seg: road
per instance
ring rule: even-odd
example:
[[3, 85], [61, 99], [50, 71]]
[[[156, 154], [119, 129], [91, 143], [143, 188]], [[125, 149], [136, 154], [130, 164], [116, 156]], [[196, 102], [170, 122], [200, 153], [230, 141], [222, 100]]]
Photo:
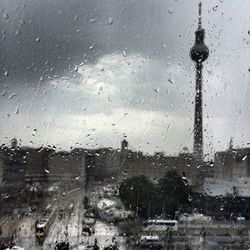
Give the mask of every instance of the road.
[[111, 244], [114, 236], [119, 243], [121, 250], [127, 249], [125, 245], [125, 239], [122, 237], [118, 237], [118, 230], [116, 226], [99, 221], [98, 220], [94, 226], [95, 234], [91, 236], [82, 236], [82, 221], [83, 215], [82, 196], [79, 192], [72, 195], [68, 201], [64, 200], [64, 207], [72, 203], [74, 204], [74, 208], [71, 214], [65, 208], [64, 218], [61, 220], [57, 214], [53, 224], [51, 226], [48, 235], [45, 240], [42, 246], [38, 245], [35, 239], [34, 233], [35, 229], [34, 225], [37, 218], [37, 214], [26, 216], [20, 219], [17, 232], [17, 237], [16, 241], [18, 245], [22, 247], [26, 250], [45, 250], [54, 249], [56, 242], [68, 240], [71, 247], [71, 249], [82, 250], [85, 246], [89, 244], [93, 244], [96, 238], [101, 249]]

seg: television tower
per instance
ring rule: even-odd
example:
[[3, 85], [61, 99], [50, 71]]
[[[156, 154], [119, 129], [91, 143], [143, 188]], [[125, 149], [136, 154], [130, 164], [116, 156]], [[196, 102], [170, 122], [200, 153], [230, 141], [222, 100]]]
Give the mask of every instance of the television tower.
[[202, 163], [203, 159], [203, 125], [202, 92], [202, 70], [203, 66], [202, 63], [207, 59], [209, 54], [209, 50], [207, 46], [206, 46], [204, 42], [205, 32], [202, 28], [201, 11], [202, 7], [201, 0], [199, 3], [199, 9], [198, 28], [195, 34], [195, 41], [194, 45], [191, 49], [190, 54], [191, 59], [195, 62], [196, 72], [196, 86], [195, 97], [194, 132], [194, 143], [193, 148], [194, 156], [198, 163]]

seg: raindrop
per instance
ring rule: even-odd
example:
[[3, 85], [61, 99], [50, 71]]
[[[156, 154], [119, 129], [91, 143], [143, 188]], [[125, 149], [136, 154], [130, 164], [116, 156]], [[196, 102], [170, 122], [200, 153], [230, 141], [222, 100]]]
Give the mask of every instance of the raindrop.
[[112, 102], [113, 100], [113, 99], [110, 95], [108, 98], [108, 101]]
[[18, 94], [14, 93], [10, 95], [8, 99], [9, 99], [9, 100], [14, 98], [14, 97]]
[[217, 11], [218, 9], [218, 5], [214, 5], [216, 6], [213, 6], [212, 10], [213, 8], [213, 11]]
[[174, 84], [174, 80], [170, 78], [168, 79], [169, 83]]
[[89, 50], [92, 50], [94, 47], [94, 45], [91, 45], [89, 48]]
[[38, 42], [40, 42], [40, 38], [38, 36], [35, 41]]
[[78, 67], [77, 64], [74, 68], [74, 71], [77, 72], [78, 71]]
[[32, 133], [32, 136], [35, 136], [37, 132], [37, 129], [34, 129]]
[[49, 170], [45, 169], [45, 172], [48, 173], [49, 173]]
[[76, 180], [80, 179], [80, 176], [79, 176], [75, 178]]
[[110, 25], [114, 24], [113, 23], [113, 18], [109, 18], [108, 23]]
[[8, 13], [3, 13], [3, 19], [8, 20], [9, 18], [9, 17]]
[[170, 8], [168, 11], [169, 14], [173, 14], [174, 13], [174, 9]]
[[248, 35], [250, 35], [250, 29], [248, 32]]
[[78, 19], [78, 15], [75, 15], [74, 19], [75, 23]]
[[127, 56], [126, 51], [123, 51], [123, 56], [126, 57]]
[[4, 72], [4, 76], [9, 76], [9, 72], [7, 70]]
[[162, 47], [165, 48], [166, 48], [166, 44], [162, 44]]
[[154, 92], [157, 94], [159, 94], [159, 90], [160, 92], [159, 88], [155, 89], [154, 88]]
[[16, 107], [15, 112], [15, 114], [19, 114], [19, 109], [20, 108]]
[[5, 96], [6, 92], [6, 90], [5, 90], [2, 92], [2, 96]]
[[90, 19], [90, 22], [93, 23], [97, 20], [95, 19]]

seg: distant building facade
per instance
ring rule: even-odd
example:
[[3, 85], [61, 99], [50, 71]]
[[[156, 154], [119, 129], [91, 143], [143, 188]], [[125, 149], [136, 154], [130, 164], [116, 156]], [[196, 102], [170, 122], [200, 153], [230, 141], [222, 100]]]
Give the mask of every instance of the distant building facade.
[[10, 193], [14, 192], [12, 193], [18, 192], [24, 188], [25, 184], [25, 168], [26, 164], [25, 159], [25, 153], [21, 148], [17, 146], [17, 141], [13, 139], [11, 147], [12, 148], [4, 147], [1, 149], [1, 153], [2, 171], [2, 185], [3, 191]]
[[241, 148], [237, 149], [229, 148], [228, 150], [224, 151], [216, 152], [215, 155], [215, 159], [214, 163], [215, 173], [214, 177], [220, 179], [231, 181], [236, 179], [239, 178], [246, 177], [250, 177], [250, 148]]
[[73, 151], [67, 152], [68, 151], [55, 152], [49, 156], [48, 161], [48, 165], [46, 171], [48, 175], [48, 180], [50, 181], [67, 180], [75, 181], [73, 180], [82, 180], [82, 178], [85, 178], [85, 151], [82, 149], [74, 149]]
[[205, 163], [199, 165], [195, 170], [195, 177], [193, 174], [194, 170], [191, 166], [193, 158], [193, 154], [187, 152], [183, 152], [176, 156], [166, 156], [162, 153], [156, 153], [153, 155], [143, 154], [142, 152], [132, 151], [128, 149], [128, 142], [123, 141], [121, 145], [121, 155], [120, 160], [121, 170], [121, 174], [125, 177], [144, 175], [156, 181], [163, 177], [167, 171], [174, 169], [178, 172], [180, 176], [187, 178], [191, 182], [195, 178], [198, 178], [201, 182], [205, 177], [209, 177], [213, 176], [213, 165]]

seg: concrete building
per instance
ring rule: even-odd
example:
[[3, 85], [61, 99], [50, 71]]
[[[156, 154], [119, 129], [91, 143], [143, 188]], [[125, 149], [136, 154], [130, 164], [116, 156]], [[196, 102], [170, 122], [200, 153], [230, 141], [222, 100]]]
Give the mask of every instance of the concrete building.
[[127, 177], [143, 175], [147, 176], [151, 179], [156, 181], [163, 177], [168, 170], [176, 169], [179, 174], [188, 178], [191, 178], [192, 173], [190, 164], [191, 164], [192, 156], [189, 152], [181, 153], [177, 156], [166, 156], [161, 152], [156, 153], [153, 155], [144, 154], [141, 152], [132, 151], [128, 149], [128, 142], [123, 141], [121, 145], [121, 155], [120, 160], [121, 170], [121, 174], [123, 178]]
[[69, 180], [73, 181], [78, 180], [85, 178], [85, 151], [82, 149], [75, 149], [69, 152], [64, 151], [51, 153], [48, 159], [48, 165], [46, 170], [49, 182], [50, 181], [54, 181]]
[[48, 165], [49, 157], [54, 151], [48, 148], [35, 148], [23, 147], [22, 149], [25, 153], [25, 157], [26, 167], [25, 176], [26, 182], [46, 182], [48, 179], [48, 173], [47, 168], [48, 170]]
[[228, 150], [224, 151], [216, 152], [215, 155], [215, 178], [231, 181], [240, 178], [244, 177], [242, 178], [250, 177], [250, 148], [245, 148], [233, 149], [231, 146]]
[[119, 150], [117, 150], [110, 148], [99, 148], [101, 149], [90, 150], [86, 150], [86, 174], [88, 178], [88, 181], [94, 180], [97, 181], [101, 181], [105, 179], [117, 179], [120, 172], [120, 157], [121, 155]]
[[17, 140], [13, 139], [11, 143], [11, 148], [5, 147], [4, 146], [1, 150], [1, 159], [3, 165], [2, 172], [2, 184], [3, 192], [14, 193], [21, 191], [24, 188], [25, 184], [25, 164], [26, 166], [25, 157], [25, 153], [17, 144]]

